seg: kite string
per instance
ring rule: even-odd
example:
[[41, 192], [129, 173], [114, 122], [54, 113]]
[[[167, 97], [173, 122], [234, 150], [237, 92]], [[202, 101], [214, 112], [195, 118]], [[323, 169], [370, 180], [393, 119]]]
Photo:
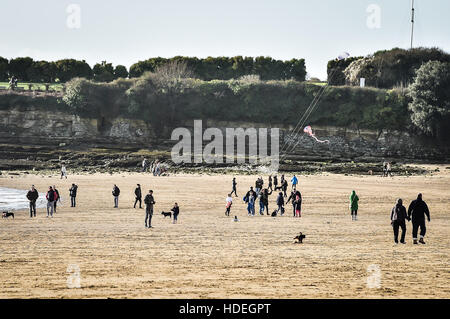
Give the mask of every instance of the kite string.
[[[329, 79], [327, 82], [327, 84], [322, 87], [312, 101], [303, 115], [297, 123], [295, 127], [290, 135], [293, 137], [297, 135], [311, 113], [318, 103], [319, 100], [325, 90], [329, 85], [329, 83], [333, 77], [335, 72], [336, 72], [337, 68], [334, 68], [330, 75]], [[288, 149], [295, 142], [291, 139], [286, 142], [286, 141], [283, 142], [283, 146], [280, 152], [281, 153], [282, 153]], [[298, 141], [295, 146], [289, 151], [291, 151], [295, 148], [298, 143]]]
[[[312, 107], [305, 113], [306, 115], [302, 121], [300, 127], [302, 127], [312, 112], [317, 106], [320, 99], [323, 94], [328, 86], [328, 84], [323, 87], [323, 90], [321, 90], [314, 104], [312, 104]], [[284, 158], [288, 153], [292, 152], [299, 143], [300, 141], [298, 138], [297, 141], [294, 146], [287, 149], [286, 148], [286, 152], [282, 158]]]
[[287, 149], [288, 147], [294, 143], [294, 139], [296, 135], [300, 132], [300, 130], [302, 127], [301, 123], [304, 123], [304, 119], [307, 115], [315, 103], [324, 87], [323, 87], [321, 88], [320, 88], [318, 93], [311, 102], [307, 109], [305, 111], [300, 119], [290, 134], [291, 139], [287, 140], [289, 141], [284, 141], [284, 143], [280, 153], [281, 153]]

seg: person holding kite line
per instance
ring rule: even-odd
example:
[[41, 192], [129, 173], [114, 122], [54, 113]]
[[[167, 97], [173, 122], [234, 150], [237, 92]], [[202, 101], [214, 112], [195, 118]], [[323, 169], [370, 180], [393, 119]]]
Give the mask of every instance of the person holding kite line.
[[357, 193], [353, 190], [350, 196], [350, 208], [353, 222], [354, 221], [358, 220], [357, 219], [358, 204], [359, 198], [356, 194]]

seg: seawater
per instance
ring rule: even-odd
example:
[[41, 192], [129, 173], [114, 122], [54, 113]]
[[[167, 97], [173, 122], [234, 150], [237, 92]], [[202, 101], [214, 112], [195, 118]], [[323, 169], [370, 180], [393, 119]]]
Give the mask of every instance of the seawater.
[[[28, 190], [24, 190], [9, 188], [0, 187], [0, 211], [7, 211], [5, 210], [11, 211], [16, 210], [29, 209], [29, 202], [26, 196]], [[39, 193], [39, 197], [36, 202], [36, 208], [46, 208], [46, 202], [45, 193]]]

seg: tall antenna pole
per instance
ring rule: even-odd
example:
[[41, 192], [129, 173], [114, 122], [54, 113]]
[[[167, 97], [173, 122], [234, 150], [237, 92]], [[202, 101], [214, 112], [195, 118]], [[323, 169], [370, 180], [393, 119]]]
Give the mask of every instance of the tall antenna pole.
[[412, 6], [411, 13], [411, 46], [410, 44], [412, 50], [413, 47], [413, 42], [414, 26], [414, 0], [411, 0], [411, 8]]

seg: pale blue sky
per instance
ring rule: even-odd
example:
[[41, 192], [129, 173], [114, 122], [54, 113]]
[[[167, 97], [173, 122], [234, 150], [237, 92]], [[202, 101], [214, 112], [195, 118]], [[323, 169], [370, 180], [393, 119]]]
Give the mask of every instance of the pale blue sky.
[[[69, 57], [86, 60], [91, 66], [103, 60], [128, 67], [135, 62], [156, 56], [169, 57], [177, 55], [202, 57], [213, 56], [270, 56], [278, 59], [305, 58], [308, 75], [326, 79], [326, 63], [344, 51], [354, 55], [365, 55], [381, 49], [396, 47], [408, 48], [410, 39], [410, 0], [279, 0], [275, 1], [261, 0], [228, 0], [224, 1], [206, 0], [113, 0], [107, 1], [89, 0], [0, 0], [0, 24], [2, 32], [0, 43], [0, 56], [8, 58], [20, 56], [30, 56], [36, 59], [54, 60]], [[416, 7], [415, 46], [437, 46], [450, 53], [450, 0], [415, 0]], [[67, 16], [66, 7], [73, 2], [81, 7], [81, 29], [71, 29], [66, 26]], [[371, 3], [380, 6], [380, 28], [372, 29], [367, 26], [367, 19], [370, 14], [365, 11]]]

